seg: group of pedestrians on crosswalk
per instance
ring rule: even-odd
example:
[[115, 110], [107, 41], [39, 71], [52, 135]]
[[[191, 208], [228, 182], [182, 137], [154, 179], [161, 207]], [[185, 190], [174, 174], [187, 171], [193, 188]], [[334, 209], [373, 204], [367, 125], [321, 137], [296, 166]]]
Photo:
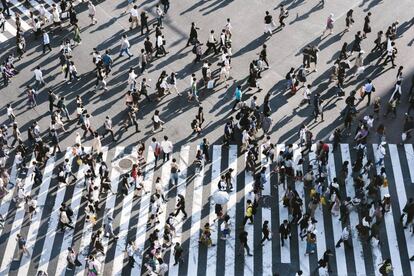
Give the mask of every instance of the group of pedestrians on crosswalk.
[[[70, 147], [64, 155], [62, 163], [58, 163], [58, 155], [50, 156], [43, 165], [40, 179], [36, 180], [35, 169], [43, 161], [34, 155], [23, 170], [18, 171], [14, 160], [8, 179], [2, 171], [2, 185], [1, 213], [3, 220], [0, 247], [5, 254], [0, 257], [1, 273], [16, 271], [20, 274], [34, 270], [51, 275], [60, 275], [67, 270], [79, 275], [85, 272], [108, 275], [139, 275], [145, 272], [163, 274], [183, 275], [193, 271], [209, 274], [224, 270], [225, 275], [249, 275], [251, 271], [259, 271], [264, 275], [271, 275], [284, 267], [301, 275], [309, 275], [313, 272], [356, 275], [372, 275], [392, 270], [395, 275], [413, 275], [412, 222], [414, 211], [413, 200], [408, 198], [414, 178], [414, 169], [410, 165], [414, 158], [413, 145], [383, 145], [386, 151], [382, 165], [379, 161], [378, 145], [360, 146], [353, 152], [347, 144], [342, 144], [333, 152], [332, 146], [321, 142], [313, 146], [309, 155], [302, 155], [299, 145], [272, 145], [275, 151], [269, 151], [270, 141], [238, 157], [237, 146], [212, 146], [211, 164], [204, 161], [197, 149], [185, 146], [164, 160], [160, 167], [155, 165], [155, 156], [152, 147], [127, 149], [117, 146], [114, 152], [103, 147], [97, 164], [89, 165], [86, 157], [92, 149], [85, 147], [80, 155]], [[132, 165], [126, 169], [122, 162], [136, 163], [139, 151], [146, 151], [141, 166], [142, 170], [135, 176]], [[253, 154], [258, 162], [253, 173], [243, 171], [248, 154]], [[17, 198], [22, 189], [24, 205], [19, 206]], [[125, 194], [122, 189], [123, 178], [130, 186]], [[101, 185], [103, 179], [109, 182], [108, 189]], [[376, 184], [377, 194], [371, 191]], [[70, 231], [58, 232], [66, 228]]]

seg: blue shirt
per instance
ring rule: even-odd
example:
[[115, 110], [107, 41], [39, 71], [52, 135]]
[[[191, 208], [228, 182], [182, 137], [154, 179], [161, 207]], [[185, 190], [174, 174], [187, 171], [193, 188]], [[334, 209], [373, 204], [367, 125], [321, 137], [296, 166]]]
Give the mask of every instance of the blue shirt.
[[242, 92], [241, 89], [237, 88], [236, 87], [235, 96], [236, 101], [237, 100], [241, 100], [242, 96]]

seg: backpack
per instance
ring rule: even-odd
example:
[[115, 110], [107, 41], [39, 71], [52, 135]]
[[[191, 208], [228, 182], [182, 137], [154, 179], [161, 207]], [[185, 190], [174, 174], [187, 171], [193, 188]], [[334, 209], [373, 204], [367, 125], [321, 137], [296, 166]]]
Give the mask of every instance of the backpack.
[[197, 47], [195, 44], [192, 49], [192, 53], [195, 54], [197, 53]]

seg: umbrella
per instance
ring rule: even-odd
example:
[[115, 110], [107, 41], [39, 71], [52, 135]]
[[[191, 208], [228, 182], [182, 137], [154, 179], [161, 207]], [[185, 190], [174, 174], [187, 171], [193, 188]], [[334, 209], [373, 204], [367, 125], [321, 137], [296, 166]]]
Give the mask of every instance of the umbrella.
[[226, 204], [229, 200], [229, 196], [227, 192], [223, 191], [217, 191], [217, 192], [213, 194], [213, 199], [216, 204], [221, 204], [219, 205]]

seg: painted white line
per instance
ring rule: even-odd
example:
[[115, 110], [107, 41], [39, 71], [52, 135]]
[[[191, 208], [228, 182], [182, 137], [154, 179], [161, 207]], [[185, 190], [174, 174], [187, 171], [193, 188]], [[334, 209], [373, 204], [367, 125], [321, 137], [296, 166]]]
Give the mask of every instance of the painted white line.
[[414, 154], [413, 145], [411, 144], [404, 144], [405, 152], [406, 157], [409, 171], [411, 180], [411, 183], [414, 184]]
[[[126, 246], [128, 242], [127, 240], [127, 236], [129, 228], [129, 221], [130, 221], [133, 202], [133, 197], [135, 192], [130, 190], [127, 195], [123, 195], [122, 204], [122, 208], [119, 226], [118, 240], [116, 242], [116, 248], [113, 265], [113, 269], [112, 274], [117, 275], [122, 272]], [[135, 147], [132, 151], [131, 155], [135, 157], [137, 156], [137, 148]], [[130, 170], [126, 172], [130, 174]], [[148, 152], [148, 157], [150, 154]]]
[[190, 237], [188, 257], [188, 273], [194, 273], [198, 271], [199, 242], [198, 244], [200, 234], [201, 224], [201, 212], [203, 204], [202, 198], [203, 192], [203, 182], [205, 170], [204, 163], [199, 175], [195, 177], [194, 182], [194, 187], [192, 204]]
[[[213, 244], [217, 244], [218, 238], [218, 219], [215, 224], [214, 219], [216, 219], [215, 210], [215, 205], [214, 201], [212, 197], [218, 189], [218, 184], [220, 180], [221, 168], [221, 146], [215, 145], [213, 146], [212, 165], [211, 163], [212, 173], [211, 179], [212, 179], [210, 186], [211, 190], [209, 201], [210, 207], [209, 218], [210, 228], [212, 229], [211, 234], [211, 239]], [[217, 252], [217, 246], [208, 248], [207, 255], [207, 262], [206, 275], [215, 275], [217, 272], [216, 268]]]
[[[325, 232], [324, 223], [323, 212], [322, 207], [320, 202], [319, 205], [315, 211], [315, 219], [318, 221], [316, 225], [317, 233], [316, 232], [317, 242], [317, 252], [318, 260], [322, 258], [324, 253], [326, 250]], [[315, 151], [316, 145], [315, 143], [312, 147], [313, 152], [309, 152], [309, 159], [311, 160], [315, 160], [316, 156]], [[318, 177], [316, 176], [320, 173], [318, 173], [318, 167], [317, 163], [314, 163], [313, 168], [314, 176]]]
[[[355, 211], [351, 211], [349, 215], [350, 223], [353, 234], [352, 236], [353, 246], [353, 251], [355, 260], [356, 274], [360, 276], [366, 275], [366, 271], [365, 267], [364, 256], [362, 246], [358, 238], [358, 231], [356, 227], [359, 223], [358, 215]], [[341, 144], [340, 147], [341, 149], [342, 161], [349, 161], [348, 167], [349, 177], [345, 180], [347, 192], [347, 196], [354, 198], [355, 196], [355, 192], [353, 180], [351, 176], [352, 168], [352, 164], [349, 150], [349, 146], [346, 144]]]
[[[16, 0], [10, 0], [11, 3], [16, 7], [30, 20], [30, 11], [21, 3]], [[32, 28], [21, 16], [20, 19], [22, 30], [25, 31], [31, 30]], [[10, 11], [10, 15], [12, 16], [14, 23], [15, 21], [15, 14], [11, 8]]]
[[[337, 249], [335, 246], [335, 254], [337, 269], [338, 274], [347, 271], [347, 266], [345, 252], [345, 246], [343, 245]], [[335, 163], [334, 156], [332, 152], [332, 145], [329, 145], [328, 166], [328, 186], [331, 183], [336, 176]], [[332, 226], [334, 238], [334, 245], [341, 238], [342, 230], [342, 223], [339, 219], [339, 216], [332, 216]]]
[[[404, 180], [401, 168], [401, 166], [397, 146], [394, 144], [388, 144], [390, 154], [395, 183], [397, 192], [399, 205], [401, 209], [404, 207], [408, 199], [406, 194], [406, 190], [404, 184]], [[413, 235], [409, 234], [408, 228], [407, 230], [403, 230], [405, 236], [408, 255], [409, 257], [413, 256], [414, 252], [414, 248], [412, 245], [414, 241]], [[414, 270], [414, 262], [410, 261], [409, 265], [410, 263], [411, 275]], [[392, 263], [393, 267], [401, 265], [398, 263]], [[395, 223], [395, 227], [399, 227], [396, 225]]]
[[[301, 232], [300, 231], [300, 227], [298, 227], [298, 233], [299, 255], [299, 259], [300, 271], [301, 269], [304, 275], [310, 275], [309, 260], [309, 255], [305, 255], [306, 251], [306, 241], [300, 239]], [[304, 183], [302, 182], [297, 181], [295, 184], [296, 188], [296, 190], [303, 201], [302, 208], [302, 210], [306, 210], [304, 186]], [[295, 169], [296, 169], [296, 165], [299, 159], [302, 158], [301, 152], [301, 148], [299, 147], [295, 147], [294, 150], [293, 155], [294, 153], [293, 160], [295, 165]]]
[[[91, 240], [93, 232], [93, 224], [90, 222], [86, 221], [86, 213], [85, 216], [84, 221], [84, 226], [82, 230], [81, 243], [80, 241], [79, 252], [85, 253], [83, 254], [85, 257], [86, 253], [91, 249], [89, 247]], [[99, 186], [98, 187], [100, 188], [100, 183], [101, 181], [99, 173], [99, 164], [96, 164], [95, 167], [96, 178], [94, 180], [94, 184]], [[108, 147], [102, 147], [102, 161], [106, 161], [107, 156], [108, 152]], [[77, 268], [81, 268], [76, 270], [76, 275], [79, 276], [86, 274], [85, 267], [79, 267]], [[61, 275], [63, 272], [65, 268], [64, 264], [63, 266], [58, 266], [56, 271], [56, 275]], [[103, 262], [105, 257], [100, 256], [101, 261], [99, 262], [102, 263], [102, 259], [103, 257]], [[99, 260], [99, 256], [97, 259]]]
[[[50, 260], [55, 238], [59, 221], [59, 210], [60, 206], [63, 201], [66, 188], [66, 186], [60, 186], [57, 191], [55, 202], [51, 213], [49, 216], [48, 227], [47, 231], [44, 236], [45, 236], [45, 241], [42, 249], [41, 256], [39, 262], [39, 270], [46, 271]], [[74, 156], [72, 154], [72, 148], [68, 147], [65, 154], [64, 159], [69, 159], [69, 164], [71, 164], [73, 160]]]
[[[142, 268], [143, 262], [143, 255], [145, 243], [148, 218], [149, 217], [150, 193], [142, 196], [140, 210], [139, 217], [137, 228], [137, 231], [135, 244], [137, 247], [137, 251], [139, 254], [139, 259], [135, 260], [140, 264], [136, 266], [131, 270], [131, 275], [141, 275]], [[144, 184], [147, 191], [152, 191], [154, 171], [155, 169], [155, 162], [154, 155], [152, 147], [148, 147], [147, 167], [149, 166], [147, 174], [145, 176], [145, 180]], [[170, 167], [168, 167], [169, 172]], [[166, 164], [163, 165], [166, 166]]]
[[[225, 260], [225, 276], [233, 276], [235, 271], [236, 246], [235, 227], [236, 216], [236, 212], [237, 194], [236, 195], [237, 187], [237, 145], [230, 145], [229, 152], [229, 168], [233, 168], [232, 179], [233, 191], [230, 195], [229, 201], [227, 204], [227, 214], [230, 218], [231, 226], [230, 224], [231, 231], [229, 236], [227, 236], [225, 252], [226, 257]], [[219, 233], [219, 237], [221, 236]]]
[[[10, 232], [8, 240], [5, 243], [3, 261], [2, 259], [0, 270], [0, 275], [7, 275], [6, 270], [7, 271], [13, 259], [14, 252], [17, 244], [16, 235], [20, 233], [24, 221], [25, 211], [24, 204], [20, 204], [21, 207], [17, 209], [15, 215]], [[33, 155], [29, 165], [29, 170], [26, 177], [24, 181], [24, 185], [26, 193], [30, 195], [34, 179], [34, 174], [33, 169], [34, 171], [33, 161], [35, 161], [34, 155]], [[27, 259], [27, 256], [22, 257]]]
[[[282, 200], [286, 192], [287, 191], [283, 189], [284, 185], [281, 184], [277, 186], [279, 201], [278, 199], [279, 209], [279, 221], [277, 226], [278, 228], [280, 224], [282, 224], [285, 219], [287, 220], [289, 219], [288, 208], [283, 206], [283, 200]], [[290, 263], [291, 261], [290, 252], [291, 248], [290, 239], [286, 239], [283, 248], [281, 245], [281, 263]], [[279, 152], [283, 150], [283, 152], [286, 148], [284, 144], [278, 144], [276, 147], [277, 155], [279, 155]], [[286, 186], [287, 188], [287, 184], [285, 184]]]
[[[179, 157], [180, 163], [179, 167], [180, 169], [181, 179], [179, 179], [177, 190], [177, 194], [181, 194], [185, 198], [186, 194], [187, 182], [186, 182], [188, 167], [190, 166], [189, 162], [189, 158], [190, 146], [182, 146], [180, 153], [180, 159]], [[179, 220], [176, 226], [175, 224], [176, 232], [176, 237], [172, 238], [172, 243], [169, 264], [169, 271], [168, 275], [173, 276], [178, 276], [179, 269], [179, 265], [173, 265], [175, 262], [174, 255], [174, 251], [173, 249], [176, 242], [183, 243], [182, 236], [182, 230], [183, 220]], [[166, 218], [160, 222], [163, 224]], [[167, 217], [166, 210], [165, 212], [164, 212]]]
[[[120, 179], [120, 174], [121, 174], [119, 169], [114, 167], [114, 163], [112, 163], [111, 175], [110, 176], [111, 184], [111, 188], [115, 193], [118, 191], [118, 187]], [[113, 212], [115, 207], [117, 195], [113, 195], [109, 190], [108, 192], [108, 196], [105, 209], [111, 213], [113, 218]], [[122, 146], [117, 146], [115, 149], [114, 159], [120, 158], [118, 157], [122, 154], [123, 154], [125, 148]], [[110, 240], [105, 237], [104, 236], [103, 242], [104, 248], [104, 252], [106, 253], [108, 249], [108, 247]], [[101, 269], [101, 275], [106, 275], [110, 273], [105, 274], [104, 271], [105, 265], [102, 265]], [[108, 215], [106, 211], [105, 212], [105, 216]], [[115, 242], [114, 245], [116, 244]]]
[[[245, 179], [245, 185], [242, 194], [244, 194], [244, 215], [247, 205], [247, 200], [254, 202], [254, 196], [253, 189], [254, 179], [253, 175], [248, 172], [244, 169]], [[244, 275], [253, 275], [254, 271], [254, 257], [247, 255], [244, 248], [241, 248], [244, 258]], [[247, 239], [248, 241], [248, 245], [250, 249], [250, 253], [253, 254], [254, 248], [254, 225], [249, 225], [250, 221], [248, 221], [244, 227], [244, 231], [248, 233]], [[247, 155], [244, 156], [247, 157]]]
[[[384, 214], [384, 218], [389, 247], [390, 253], [390, 257], [394, 268], [393, 273], [395, 275], [403, 275], [402, 271], [400, 255], [399, 251], [398, 242], [396, 234], [395, 225], [392, 213], [392, 205], [389, 212]], [[378, 144], [372, 144], [372, 148], [374, 153], [375, 161], [376, 163], [379, 159], [377, 155], [377, 150]], [[389, 190], [388, 187], [381, 187], [381, 199], [385, 194], [389, 194]], [[377, 173], [379, 174], [381, 168], [380, 166], [376, 166]]]
[[[267, 242], [267, 239], [262, 247], [262, 269], [263, 275], [272, 276], [273, 269], [272, 266], [273, 255], [272, 248], [272, 240]], [[263, 148], [260, 149], [261, 155], [261, 159], [262, 167], [266, 167], [266, 174], [267, 184], [263, 188], [262, 195], [269, 197], [271, 196], [270, 168], [271, 164], [270, 159], [266, 163], [266, 157], [263, 153]], [[271, 211], [270, 206], [266, 207], [262, 206], [262, 220], [261, 224], [262, 226], [264, 221], [268, 221], [268, 227], [271, 232], [272, 226], [272, 222]], [[271, 235], [270, 236], [272, 239]]]
[[[84, 180], [85, 182], [84, 176], [85, 172], [89, 169], [89, 166], [83, 163], [82, 164], [78, 171], [77, 176], [78, 181], [74, 184], [75, 186], [73, 194], [71, 198], [71, 202], [70, 207], [73, 211], [73, 225], [75, 228], [79, 218], [78, 218], [81, 200], [83, 189], [84, 191]], [[63, 233], [63, 240], [61, 246], [61, 250], [58, 255], [57, 270], [66, 265], [66, 261], [67, 253], [67, 248], [73, 245], [72, 241], [74, 234], [74, 230], [70, 230]], [[84, 149], [86, 153], [91, 153], [91, 147], [85, 147]], [[79, 260], [84, 263], [84, 259], [82, 255], [79, 251]], [[59, 217], [59, 206], [57, 212], [57, 216]], [[56, 227], [53, 231], [59, 231]], [[62, 201], [56, 203], [60, 204], [58, 206], [62, 203], [63, 199]], [[48, 262], [52, 262], [49, 259]]]
[[[29, 226], [29, 229], [27, 237], [27, 242], [26, 246], [31, 256], [33, 251], [41, 221], [44, 209], [43, 207], [45, 204], [48, 193], [54, 166], [55, 166], [55, 156], [49, 158], [48, 162], [46, 164], [42, 181], [38, 195], [34, 198], [38, 201], [38, 206], [43, 209], [40, 211], [33, 217], [32, 222]], [[18, 271], [19, 275], [29, 275], [29, 271], [30, 262], [29, 258], [23, 258]]]

